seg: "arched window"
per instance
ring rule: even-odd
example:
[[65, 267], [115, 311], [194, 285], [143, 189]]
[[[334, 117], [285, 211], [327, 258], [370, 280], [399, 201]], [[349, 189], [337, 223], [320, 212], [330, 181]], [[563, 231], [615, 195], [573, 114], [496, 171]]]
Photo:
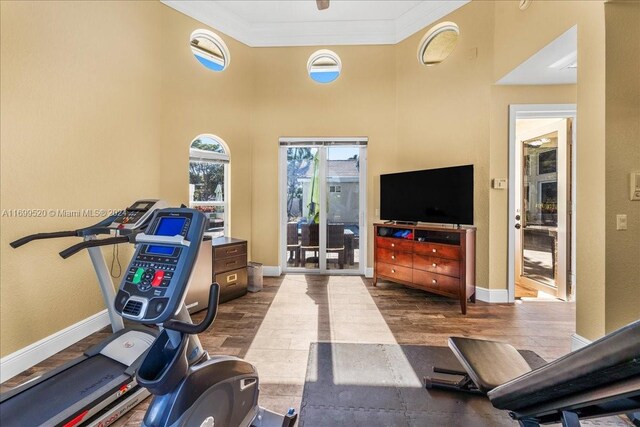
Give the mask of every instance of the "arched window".
[[198, 136], [191, 142], [189, 156], [189, 196], [190, 206], [206, 213], [209, 218], [208, 230], [214, 237], [229, 235], [229, 168], [230, 158], [228, 146], [222, 139], [214, 135], [204, 134]]

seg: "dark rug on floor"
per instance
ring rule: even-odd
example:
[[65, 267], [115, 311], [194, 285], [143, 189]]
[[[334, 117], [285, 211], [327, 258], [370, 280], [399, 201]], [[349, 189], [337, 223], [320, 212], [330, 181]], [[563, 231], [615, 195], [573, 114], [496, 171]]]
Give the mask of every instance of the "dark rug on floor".
[[[507, 412], [494, 409], [486, 397], [425, 389], [422, 384], [423, 377], [431, 372], [434, 365], [448, 369], [463, 370], [449, 348], [432, 346], [330, 343], [311, 343], [309, 358], [300, 415], [300, 427], [324, 426], [457, 426], [518, 426], [509, 417]], [[542, 366], [546, 362], [532, 351], [520, 351], [532, 367]], [[601, 420], [598, 425], [612, 425]], [[617, 418], [610, 421], [619, 425]]]

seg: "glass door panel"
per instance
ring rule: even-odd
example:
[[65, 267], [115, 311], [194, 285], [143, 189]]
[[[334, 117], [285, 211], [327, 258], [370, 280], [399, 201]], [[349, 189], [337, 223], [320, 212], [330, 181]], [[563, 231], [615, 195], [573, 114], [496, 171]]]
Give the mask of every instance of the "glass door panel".
[[570, 221], [567, 207], [569, 203], [570, 185], [568, 172], [570, 168], [569, 157], [570, 120], [563, 119], [533, 130], [527, 131], [517, 136], [519, 142], [517, 147], [521, 173], [516, 178], [516, 229], [516, 282], [526, 287], [539, 290], [562, 299], [567, 297], [567, 271], [570, 249]]
[[298, 269], [319, 270], [319, 263], [320, 244], [319, 237], [319, 214], [320, 210], [319, 201], [319, 147], [288, 147], [286, 151], [286, 199], [285, 203], [286, 227], [286, 269]]
[[363, 227], [366, 166], [366, 145], [362, 145], [356, 140], [353, 144], [315, 141], [302, 145], [281, 145], [280, 153], [281, 223], [281, 264], [284, 272], [307, 272], [341, 274], [364, 274], [365, 266], [361, 255], [366, 244], [366, 227]]
[[327, 147], [325, 175], [326, 215], [326, 270], [352, 270], [359, 271], [360, 263], [360, 148], [356, 146]]

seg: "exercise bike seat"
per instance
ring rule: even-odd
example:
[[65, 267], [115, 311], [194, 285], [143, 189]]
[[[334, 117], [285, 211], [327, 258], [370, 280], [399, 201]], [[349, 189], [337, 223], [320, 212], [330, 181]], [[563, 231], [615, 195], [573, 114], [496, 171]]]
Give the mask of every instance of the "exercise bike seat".
[[469, 377], [475, 384], [479, 391], [485, 393], [513, 379], [530, 372], [532, 368], [517, 350], [507, 343], [458, 337], [449, 337], [448, 345], [463, 366]]

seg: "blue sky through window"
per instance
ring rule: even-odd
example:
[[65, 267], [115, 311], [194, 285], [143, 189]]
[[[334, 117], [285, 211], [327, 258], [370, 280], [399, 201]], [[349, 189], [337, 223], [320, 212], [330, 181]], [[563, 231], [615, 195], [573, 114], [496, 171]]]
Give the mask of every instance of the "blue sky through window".
[[339, 75], [339, 71], [325, 72], [318, 72], [312, 71], [310, 74], [311, 78], [317, 82], [322, 83], [329, 83], [337, 79]]

